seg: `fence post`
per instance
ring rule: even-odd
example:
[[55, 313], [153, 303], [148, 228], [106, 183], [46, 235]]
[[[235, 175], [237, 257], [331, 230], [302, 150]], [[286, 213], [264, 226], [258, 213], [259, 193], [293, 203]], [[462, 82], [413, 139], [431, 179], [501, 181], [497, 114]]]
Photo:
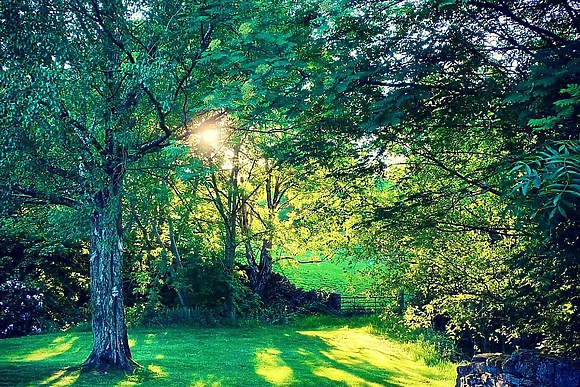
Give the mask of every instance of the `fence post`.
[[405, 308], [405, 294], [404, 289], [400, 289], [399, 291], [398, 300], [398, 305], [401, 312], [402, 313], [404, 312]]

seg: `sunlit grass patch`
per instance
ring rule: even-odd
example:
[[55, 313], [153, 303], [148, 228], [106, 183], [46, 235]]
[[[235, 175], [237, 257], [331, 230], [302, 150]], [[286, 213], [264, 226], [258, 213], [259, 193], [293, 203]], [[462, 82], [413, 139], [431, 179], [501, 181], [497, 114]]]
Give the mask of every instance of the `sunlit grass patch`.
[[198, 380], [194, 382], [189, 386], [191, 387], [222, 387], [224, 386], [220, 380], [216, 380], [216, 379], [215, 375], [210, 375], [205, 379], [207, 380]]
[[35, 361], [44, 360], [50, 357], [60, 355], [66, 352], [71, 349], [74, 343], [78, 339], [78, 335], [73, 337], [60, 337], [55, 339], [48, 347], [44, 348], [40, 348], [33, 351], [24, 358], [24, 360], [29, 361]]
[[293, 380], [293, 371], [280, 356], [281, 351], [277, 349], [269, 348], [257, 351], [256, 356], [256, 373], [261, 376], [269, 382], [275, 385], [285, 385], [289, 383]]
[[168, 375], [160, 366], [151, 364], [147, 366], [147, 369], [157, 378], [166, 378]]
[[[368, 328], [346, 328], [306, 331], [299, 331], [298, 333], [307, 336], [320, 338], [326, 343], [329, 349], [321, 352], [326, 358], [345, 367], [359, 370], [378, 369], [385, 369], [385, 383], [399, 383], [405, 379], [405, 386], [418, 386], [427, 383], [436, 386], [445, 386], [455, 377], [455, 366], [451, 364], [441, 364], [436, 367], [429, 367], [424, 363], [417, 360], [413, 352], [408, 351], [408, 344], [401, 344], [371, 335]], [[334, 372], [335, 376], [339, 374], [343, 376], [347, 374]], [[330, 376], [329, 371], [325, 370], [325, 375]]]
[[76, 382], [80, 375], [80, 372], [81, 371], [77, 370], [70, 373], [64, 374], [66, 375], [61, 375], [58, 379], [53, 381], [49, 384], [50, 383], [44, 383], [51, 386], [52, 387], [65, 387], [73, 385]]
[[124, 381], [122, 381], [115, 385], [115, 387], [131, 387], [139, 385], [139, 383], [137, 382], [126, 380]]
[[[153, 340], [156, 336], [156, 334], [151, 333], [146, 335], [145, 344], [153, 344]], [[166, 331], [165, 334], [167, 333]]]
[[43, 360], [48, 358], [54, 356], [62, 354], [72, 348], [72, 346], [79, 337], [73, 337], [61, 344], [56, 345], [52, 345], [47, 348], [40, 348], [32, 352], [27, 356], [23, 359], [28, 361]]
[[372, 382], [367, 381], [360, 377], [358, 377], [346, 371], [331, 367], [320, 367], [315, 369], [314, 369], [313, 373], [317, 376], [321, 377], [326, 378], [333, 381], [338, 382], [350, 387], [383, 387], [384, 385]]

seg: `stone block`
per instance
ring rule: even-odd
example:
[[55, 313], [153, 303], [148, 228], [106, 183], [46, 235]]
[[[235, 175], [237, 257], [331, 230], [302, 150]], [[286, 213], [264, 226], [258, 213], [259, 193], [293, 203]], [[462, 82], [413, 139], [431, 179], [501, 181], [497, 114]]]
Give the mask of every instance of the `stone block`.
[[541, 363], [538, 359], [530, 359], [527, 361], [523, 359], [519, 359], [515, 363], [515, 368], [517, 376], [524, 379], [535, 379], [537, 371]]
[[500, 353], [481, 353], [473, 356], [471, 362], [486, 362], [488, 359], [501, 357], [504, 356]]
[[519, 378], [534, 378], [535, 376], [539, 361], [539, 355], [537, 351], [519, 350], [510, 355], [503, 365], [504, 366], [503, 370]]
[[517, 386], [522, 386], [523, 379], [512, 374], [508, 373], [503, 373], [501, 374], [502, 378], [502, 382], [504, 382], [506, 387]]
[[555, 378], [555, 368], [556, 362], [551, 359], [545, 359], [539, 363], [536, 371], [536, 375], [535, 379], [540, 383], [546, 385], [553, 385]]
[[481, 377], [482, 383], [487, 387], [494, 387], [496, 386], [496, 382], [497, 374], [484, 373]]
[[485, 362], [479, 361], [477, 362], [473, 362], [468, 365], [469, 369], [468, 373], [471, 374], [480, 374], [484, 372], [485, 372]]
[[465, 377], [466, 382], [469, 387], [486, 387], [483, 383], [481, 379], [480, 375], [469, 375]]
[[458, 367], [458, 375], [456, 387], [580, 387], [580, 362], [540, 355], [537, 351], [518, 351], [508, 357], [498, 354], [481, 354], [474, 357], [472, 363]]
[[471, 369], [471, 365], [469, 364], [465, 365], [461, 365], [457, 367], [457, 372], [460, 377], [465, 376], [469, 374]]
[[554, 387], [580, 387], [580, 369], [569, 363], [559, 362], [555, 367], [555, 374]]
[[505, 359], [505, 357], [504, 357], [499, 354], [494, 354], [493, 356], [489, 356], [486, 360], [485, 362], [486, 366], [486, 372], [488, 372], [492, 374], [498, 374], [502, 372], [502, 365]]
[[505, 360], [502, 364], [502, 371], [507, 374], [510, 374], [515, 376], [517, 375], [516, 366], [517, 360], [511, 356]]
[[504, 378], [505, 374], [498, 374], [495, 379], [495, 383], [494, 387], [511, 387], [513, 386], [509, 381]]

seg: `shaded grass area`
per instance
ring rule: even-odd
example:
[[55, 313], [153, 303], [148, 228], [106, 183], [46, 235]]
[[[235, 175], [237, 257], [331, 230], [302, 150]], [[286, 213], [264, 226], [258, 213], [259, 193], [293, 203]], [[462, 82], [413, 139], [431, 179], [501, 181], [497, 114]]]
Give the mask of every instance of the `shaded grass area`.
[[455, 367], [451, 364], [442, 364], [432, 367], [417, 359], [406, 345], [372, 335], [368, 326], [346, 327], [336, 323], [324, 328], [310, 328], [308, 324], [263, 327], [177, 328], [139, 328], [129, 331], [134, 358], [144, 367], [133, 374], [113, 373], [104, 374], [82, 373], [74, 366], [80, 364], [88, 354], [91, 343], [91, 334], [86, 332], [53, 334], [2, 340], [0, 344], [0, 386], [52, 386], [56, 387], [75, 386], [182, 386], [186, 387], [223, 386], [381, 386], [394, 387], [435, 386], [452, 386], [455, 378]]

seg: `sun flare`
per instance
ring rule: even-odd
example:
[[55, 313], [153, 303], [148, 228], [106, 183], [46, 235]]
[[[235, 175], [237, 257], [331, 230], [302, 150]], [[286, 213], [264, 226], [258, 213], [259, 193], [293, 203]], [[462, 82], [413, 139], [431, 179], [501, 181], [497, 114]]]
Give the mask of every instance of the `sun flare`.
[[219, 131], [216, 129], [212, 128], [210, 129], [206, 129], [199, 133], [201, 140], [205, 143], [214, 145], [218, 142], [220, 135]]

